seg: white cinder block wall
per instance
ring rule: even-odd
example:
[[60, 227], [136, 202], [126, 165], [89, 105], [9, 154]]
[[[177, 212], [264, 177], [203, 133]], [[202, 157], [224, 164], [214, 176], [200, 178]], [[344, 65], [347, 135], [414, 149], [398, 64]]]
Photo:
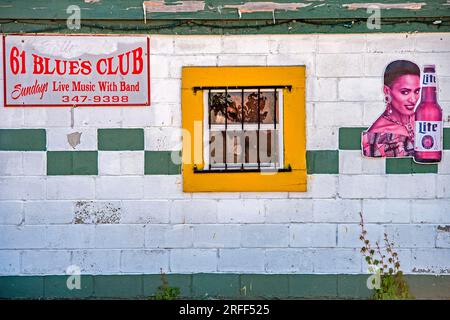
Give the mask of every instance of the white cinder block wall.
[[[69, 265], [79, 265], [83, 274], [100, 274], [158, 273], [162, 270], [171, 273], [221, 272], [248, 273], [365, 273], [367, 269], [359, 250], [359, 212], [364, 214], [370, 239], [380, 240], [386, 231], [398, 248], [403, 270], [409, 273], [450, 273], [450, 151], [445, 152], [438, 174], [385, 174], [384, 160], [363, 160], [358, 151], [339, 151], [339, 174], [314, 174], [308, 176], [308, 193], [182, 193], [182, 175], [144, 175], [144, 152], [99, 152], [99, 176], [46, 176], [46, 152], [0, 151], [0, 275], [63, 274]], [[450, 33], [410, 34], [394, 34], [215, 36], [151, 36], [151, 108], [78, 108], [74, 110], [73, 125], [69, 108], [0, 108], [0, 128], [45, 128], [47, 133], [47, 150], [73, 150], [64, 138], [68, 132], [82, 132], [81, 143], [76, 150], [97, 150], [97, 128], [145, 128], [145, 150], [179, 150], [181, 121], [181, 66], [276, 65], [307, 65], [307, 150], [338, 150], [338, 128], [369, 126], [383, 109], [382, 76], [385, 67], [389, 61], [406, 58], [419, 64], [436, 63], [439, 84], [439, 101], [444, 110], [445, 127], [450, 127]]]

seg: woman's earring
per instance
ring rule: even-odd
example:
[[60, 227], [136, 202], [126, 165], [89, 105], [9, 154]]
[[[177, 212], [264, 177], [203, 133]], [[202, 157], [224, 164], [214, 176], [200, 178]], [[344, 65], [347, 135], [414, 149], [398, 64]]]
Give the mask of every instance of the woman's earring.
[[392, 112], [392, 107], [390, 103], [388, 105], [388, 113], [391, 114], [392, 114], [393, 110]]

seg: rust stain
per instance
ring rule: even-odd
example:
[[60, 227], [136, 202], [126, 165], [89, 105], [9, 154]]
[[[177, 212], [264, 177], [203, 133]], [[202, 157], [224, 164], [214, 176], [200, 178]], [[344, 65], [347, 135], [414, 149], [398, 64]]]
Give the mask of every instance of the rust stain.
[[276, 10], [295, 11], [301, 8], [310, 6], [313, 3], [285, 3], [263, 2], [248, 2], [238, 5], [239, 4], [231, 5], [226, 5], [222, 7], [225, 8], [237, 9], [239, 13], [265, 12], [273, 12]]
[[144, 1], [143, 4], [145, 12], [150, 13], [160, 12], [169, 13], [192, 12], [196, 12], [204, 10], [205, 6], [205, 1], [180, 1], [168, 4], [166, 4], [164, 0], [154, 0], [152, 1]]
[[388, 4], [384, 3], [359, 3], [343, 4], [342, 6], [347, 8], [348, 10], [367, 9], [371, 8], [388, 9], [395, 9], [416, 10], [420, 10], [426, 3], [420, 2], [422, 3], [415, 3], [409, 2], [411, 3], [392, 3]]

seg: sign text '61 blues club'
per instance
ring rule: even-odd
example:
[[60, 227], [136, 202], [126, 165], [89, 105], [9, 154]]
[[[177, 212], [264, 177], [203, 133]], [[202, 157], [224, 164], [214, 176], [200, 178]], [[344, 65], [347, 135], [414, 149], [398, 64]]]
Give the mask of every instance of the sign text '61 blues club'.
[[6, 35], [3, 40], [4, 84], [5, 106], [106, 106], [110, 105], [131, 106], [150, 106], [149, 55], [149, 39], [145, 36], [124, 37], [120, 36], [70, 36], [50, 35], [46, 36], [24, 35]]

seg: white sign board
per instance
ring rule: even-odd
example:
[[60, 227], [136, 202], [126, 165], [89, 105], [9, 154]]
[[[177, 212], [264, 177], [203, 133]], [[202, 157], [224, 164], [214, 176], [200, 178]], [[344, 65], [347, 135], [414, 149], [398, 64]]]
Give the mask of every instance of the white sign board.
[[103, 36], [63, 35], [5, 35], [3, 40], [4, 90], [5, 107], [88, 106], [150, 106], [149, 51], [149, 38], [145, 36]]

